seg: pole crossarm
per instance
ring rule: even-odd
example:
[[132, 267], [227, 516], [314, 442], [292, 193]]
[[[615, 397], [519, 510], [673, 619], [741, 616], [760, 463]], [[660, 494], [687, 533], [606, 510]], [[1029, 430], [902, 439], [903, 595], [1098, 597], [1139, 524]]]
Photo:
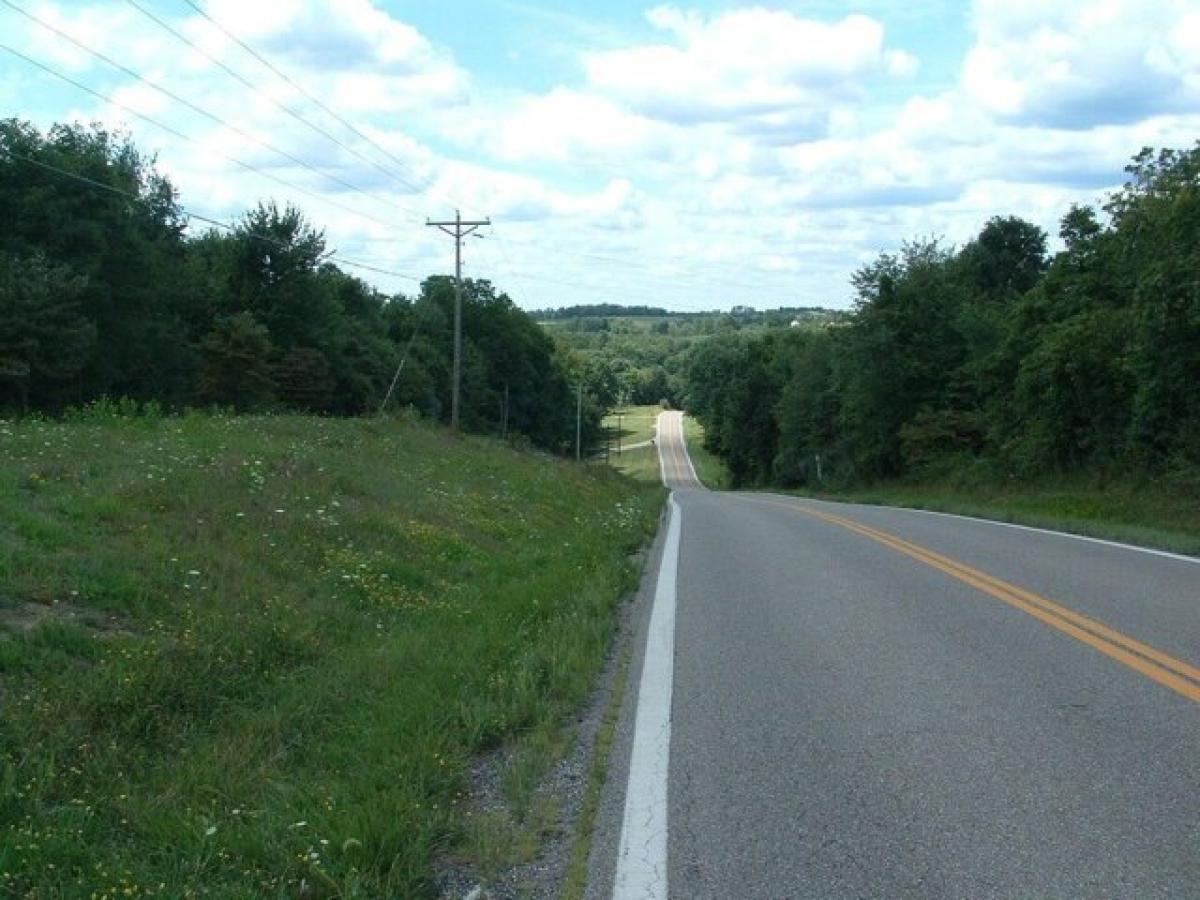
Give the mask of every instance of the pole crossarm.
[[455, 239], [455, 300], [451, 422], [451, 427], [455, 429], [459, 428], [459, 418], [462, 351], [462, 305], [461, 250], [463, 238], [475, 231], [480, 227], [491, 225], [490, 218], [482, 220], [463, 220], [458, 210], [453, 221], [434, 221], [427, 219], [426, 227], [435, 227]]

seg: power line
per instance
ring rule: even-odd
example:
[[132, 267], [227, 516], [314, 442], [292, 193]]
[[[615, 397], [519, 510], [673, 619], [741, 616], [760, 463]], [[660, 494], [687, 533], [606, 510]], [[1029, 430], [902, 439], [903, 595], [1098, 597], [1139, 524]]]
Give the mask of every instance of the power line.
[[[335, 175], [330, 174], [234, 125], [205, 109], [147, 78], [76, 39], [67, 33], [7, 0], [0, 0], [6, 6], [89, 54], [214, 122], [322, 177], [349, 190], [407, 213], [416, 214], [411, 208], [366, 191]], [[406, 165], [383, 147], [298, 84], [285, 73], [243, 41], [236, 37], [191, 0], [182, 0], [189, 6], [274, 73], [336, 120], [403, 168], [408, 169]], [[621, 258], [572, 249], [560, 249], [559, 254], [627, 267], [641, 267], [649, 277], [666, 282], [678, 283], [684, 280], [703, 279], [703, 276], [687, 274], [675, 276], [661, 274], [648, 270], [645, 263], [626, 257]], [[247, 87], [259, 94], [263, 92], [234, 70], [205, 53], [171, 27], [132, 0], [126, 1], [216, 64]], [[349, 152], [374, 166], [406, 187], [419, 190], [415, 186], [364, 157], [287, 107], [272, 100], [275, 105]], [[224, 156], [234, 163], [313, 197], [382, 225], [387, 225], [380, 220], [331, 200], [327, 200], [312, 192], [230, 157]], [[34, 64], [127, 111], [186, 140], [193, 140], [101, 94], [62, 76], [37, 62], [30, 60]], [[492, 232], [503, 253], [505, 243], [530, 247], [540, 246], [531, 242], [504, 238], [500, 234]], [[754, 288], [744, 282], [725, 281], [725, 285], [749, 290]], [[549, 279], [527, 276], [534, 280], [556, 283]], [[711, 280], [696, 281], [709, 288], [712, 284]], [[629, 293], [626, 287], [622, 292]], [[24, 59], [30, 59], [18, 53]], [[513, 269], [510, 260], [508, 266]]]
[[[36, 159], [14, 151], [10, 148], [2, 148], [0, 151], [6, 156], [65, 177], [124, 197], [138, 203], [149, 206], [154, 206], [152, 202], [134, 193]], [[231, 233], [242, 233], [249, 237], [282, 249], [287, 249], [285, 244], [272, 237], [248, 231], [241, 230], [236, 226], [223, 222], [193, 211], [179, 204], [175, 204], [179, 211], [188, 217]], [[385, 269], [338, 256], [338, 264], [419, 283], [423, 280], [410, 274]]]
[[8, 0], [0, 0], [5, 5], [49, 31], [66, 40], [85, 52], [152, 88], [172, 100], [181, 104], [216, 123], [312, 172], [349, 190], [408, 213], [415, 211], [379, 196], [371, 194], [337, 176], [322, 171], [296, 156], [263, 140], [147, 78], [80, 41], [53, 25], [32, 14]]
[[203, 49], [168, 23], [135, 0], [125, 0], [128, 4], [219, 68], [247, 88], [314, 132], [335, 144], [343, 150], [410, 190], [421, 194], [422, 188], [400, 177], [388, 169], [344, 143], [335, 136], [307, 119], [294, 110], [277, 100], [234, 69]]
[[[94, 89], [4, 44], [0, 44], [0, 48], [49, 74], [158, 128], [184, 141], [199, 145], [199, 140], [136, 110], [112, 97]], [[222, 152], [205, 148], [207, 152], [211, 152], [252, 173], [259, 175], [314, 199], [384, 227], [393, 228], [390, 223], [324, 196]]]
[[182, 0], [190, 7], [228, 38], [234, 42], [270, 71], [319, 108], [358, 137], [365, 141], [402, 169], [412, 172], [410, 167], [373, 139], [361, 131], [355, 126], [294, 80], [257, 51], [218, 22], [193, 0]]

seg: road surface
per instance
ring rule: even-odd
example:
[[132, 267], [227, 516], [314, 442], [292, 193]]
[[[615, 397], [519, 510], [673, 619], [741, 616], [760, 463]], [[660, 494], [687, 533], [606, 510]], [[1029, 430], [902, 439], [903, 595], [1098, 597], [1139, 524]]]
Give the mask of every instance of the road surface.
[[591, 897], [768, 898], [1200, 897], [1200, 566], [1196, 561], [1049, 533], [915, 511], [815, 502], [774, 495], [704, 491], [686, 455], [679, 414], [665, 413], [658, 426], [663, 478], [673, 491], [672, 523], [655, 550], [662, 560], [648, 581], [641, 654], [635, 662], [592, 862]]

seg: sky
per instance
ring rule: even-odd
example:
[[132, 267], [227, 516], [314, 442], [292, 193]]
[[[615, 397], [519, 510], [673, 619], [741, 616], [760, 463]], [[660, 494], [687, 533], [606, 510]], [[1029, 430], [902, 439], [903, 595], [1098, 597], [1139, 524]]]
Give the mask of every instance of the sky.
[[0, 0], [0, 112], [46, 127], [64, 121], [98, 122], [127, 131], [177, 187], [185, 209], [229, 223], [262, 199], [296, 203], [325, 233], [334, 260], [386, 292], [412, 295], [427, 274], [453, 271], [453, 240], [425, 222], [455, 217], [492, 220], [464, 242], [464, 275], [490, 279], [525, 309], [608, 302], [692, 310], [792, 306], [848, 307], [853, 271], [908, 240], [936, 236], [961, 247], [994, 215], [1021, 215], [1056, 237], [1058, 221], [1073, 203], [1095, 204], [1124, 180], [1123, 166], [1143, 147], [1187, 147], [1200, 138], [1200, 0], [881, 0], [766, 3], [482, 0], [191, 0]]

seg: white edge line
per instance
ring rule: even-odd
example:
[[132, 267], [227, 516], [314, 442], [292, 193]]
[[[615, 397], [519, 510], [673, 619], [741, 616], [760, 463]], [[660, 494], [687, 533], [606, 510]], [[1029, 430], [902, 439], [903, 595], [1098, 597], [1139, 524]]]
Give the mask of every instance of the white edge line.
[[654, 442], [659, 462], [660, 474], [660, 479], [664, 486], [668, 487], [665, 471], [665, 462], [662, 445], [660, 424], [664, 413], [660, 413], [655, 422], [655, 435]]
[[648, 629], [638, 696], [622, 827], [612, 897], [616, 900], [665, 900], [668, 896], [667, 852], [668, 838], [668, 813], [667, 804], [673, 679], [676, 589], [681, 527], [681, 512], [672, 493], [669, 501], [670, 515]]
[[699, 479], [689, 452], [687, 448], [687, 441], [684, 426], [684, 418], [686, 413], [681, 412], [679, 417], [680, 439], [680, 445], [684, 456], [687, 461], [694, 482], [702, 487], [706, 487], [703, 482]]
[[1068, 532], [984, 518], [925, 509], [878, 504], [870, 504], [832, 501], [778, 494], [771, 495], [792, 500], [807, 500], [811, 502], [839, 506], [860, 506], [866, 508], [878, 508], [950, 518], [996, 526], [1010, 528], [1107, 546], [1189, 563], [1200, 564], [1200, 558], [1181, 554]]

